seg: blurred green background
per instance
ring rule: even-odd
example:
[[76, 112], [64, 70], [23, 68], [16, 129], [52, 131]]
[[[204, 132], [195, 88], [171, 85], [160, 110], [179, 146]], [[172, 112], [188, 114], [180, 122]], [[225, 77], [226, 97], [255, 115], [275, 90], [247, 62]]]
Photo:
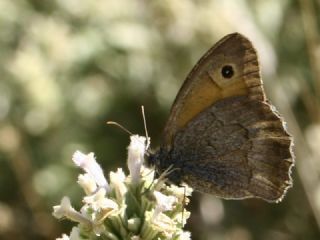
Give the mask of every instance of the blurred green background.
[[140, 106], [144, 104], [153, 148], [157, 146], [172, 102], [185, 77], [203, 53], [224, 35], [237, 31], [243, 33], [251, 39], [259, 52], [266, 92], [272, 102], [286, 119], [290, 131], [295, 137], [296, 166], [293, 171], [294, 185], [281, 204], [269, 204], [260, 200], [226, 201], [208, 195], [194, 194], [191, 206], [192, 216], [187, 227], [192, 233], [193, 239], [232, 240], [275, 239], [279, 240], [296, 239], [320, 239], [320, 43], [319, 32], [320, 2], [308, 0], [223, 0], [192, 0], [95, 0], [89, 1], [67, 0], [46, 1], [40, 0], [0, 0], [0, 239], [53, 239], [60, 236], [62, 232], [69, 233], [72, 225], [67, 221], [58, 221], [51, 216], [52, 206], [58, 204], [63, 195], [69, 195], [74, 203], [79, 203], [82, 193], [76, 182], [79, 170], [72, 165], [71, 158], [74, 151], [94, 152], [106, 173], [119, 167], [125, 167], [128, 135], [113, 127], [104, 125], [107, 120], [118, 121], [135, 133], [144, 134]]

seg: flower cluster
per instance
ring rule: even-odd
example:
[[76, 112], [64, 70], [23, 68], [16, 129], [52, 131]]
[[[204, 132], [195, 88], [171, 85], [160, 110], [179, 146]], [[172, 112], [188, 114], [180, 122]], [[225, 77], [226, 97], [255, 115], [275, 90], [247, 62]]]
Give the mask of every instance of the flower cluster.
[[156, 179], [154, 177], [154, 170], [146, 168], [142, 165], [146, 146], [145, 145], [146, 138], [141, 136], [133, 135], [128, 150], [128, 167], [131, 175], [126, 176], [120, 167], [116, 172], [110, 172], [109, 177], [110, 182], [107, 181], [100, 166], [96, 161], [93, 153], [86, 154], [76, 151], [73, 156], [73, 162], [79, 167], [83, 169], [86, 173], [78, 175], [78, 183], [83, 189], [86, 195], [83, 199], [83, 205], [79, 211], [75, 210], [72, 206], [68, 197], [63, 197], [59, 206], [54, 206], [53, 214], [57, 219], [66, 218], [79, 224], [71, 230], [70, 236], [65, 234], [59, 239], [64, 240], [89, 239], [102, 239], [119, 240], [123, 239], [136, 240], [169, 239], [180, 240], [190, 239], [190, 233], [182, 230], [190, 214], [184, 207], [188, 202], [188, 197], [192, 191], [188, 186], [181, 187], [165, 184], [163, 177]]

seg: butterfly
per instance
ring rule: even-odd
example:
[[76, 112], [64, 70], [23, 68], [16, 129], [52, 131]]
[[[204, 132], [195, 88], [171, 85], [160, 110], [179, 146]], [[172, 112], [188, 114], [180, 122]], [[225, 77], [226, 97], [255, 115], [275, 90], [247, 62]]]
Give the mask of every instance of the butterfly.
[[172, 107], [164, 129], [162, 141], [159, 150], [147, 157], [146, 161], [148, 166], [154, 166], [157, 172], [161, 174], [171, 167], [175, 170], [166, 177], [173, 183], [179, 184], [185, 182], [195, 190], [227, 199], [261, 198], [270, 202], [279, 202], [284, 196], [288, 188], [292, 186], [291, 169], [294, 164], [294, 158], [292, 150], [293, 140], [287, 131], [285, 123], [279, 114], [266, 98], [262, 83], [257, 53], [250, 40], [237, 32], [226, 36], [216, 43], [197, 63], [187, 77], [177, 95]]

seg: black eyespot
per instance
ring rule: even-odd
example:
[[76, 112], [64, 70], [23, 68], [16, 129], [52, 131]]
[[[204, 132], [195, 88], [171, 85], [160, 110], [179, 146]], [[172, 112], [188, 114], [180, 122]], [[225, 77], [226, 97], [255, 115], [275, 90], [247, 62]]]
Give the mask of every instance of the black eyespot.
[[226, 65], [222, 67], [221, 72], [222, 76], [225, 78], [230, 78], [234, 75], [234, 71], [232, 66], [228, 65]]

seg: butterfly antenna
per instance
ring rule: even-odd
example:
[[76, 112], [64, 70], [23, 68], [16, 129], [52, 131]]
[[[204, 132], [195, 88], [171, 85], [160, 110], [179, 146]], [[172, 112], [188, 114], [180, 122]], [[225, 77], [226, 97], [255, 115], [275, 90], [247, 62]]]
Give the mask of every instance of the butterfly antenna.
[[120, 124], [116, 122], [112, 121], [108, 121], [107, 124], [112, 125], [114, 125], [118, 127], [129, 134], [129, 135], [133, 135], [133, 133], [131, 132], [126, 128]]
[[144, 112], [144, 107], [142, 104], [141, 108], [142, 114], [144, 124], [145, 132], [147, 141], [146, 148], [147, 153], [150, 145], [150, 140], [148, 134], [146, 122], [145, 111]]

